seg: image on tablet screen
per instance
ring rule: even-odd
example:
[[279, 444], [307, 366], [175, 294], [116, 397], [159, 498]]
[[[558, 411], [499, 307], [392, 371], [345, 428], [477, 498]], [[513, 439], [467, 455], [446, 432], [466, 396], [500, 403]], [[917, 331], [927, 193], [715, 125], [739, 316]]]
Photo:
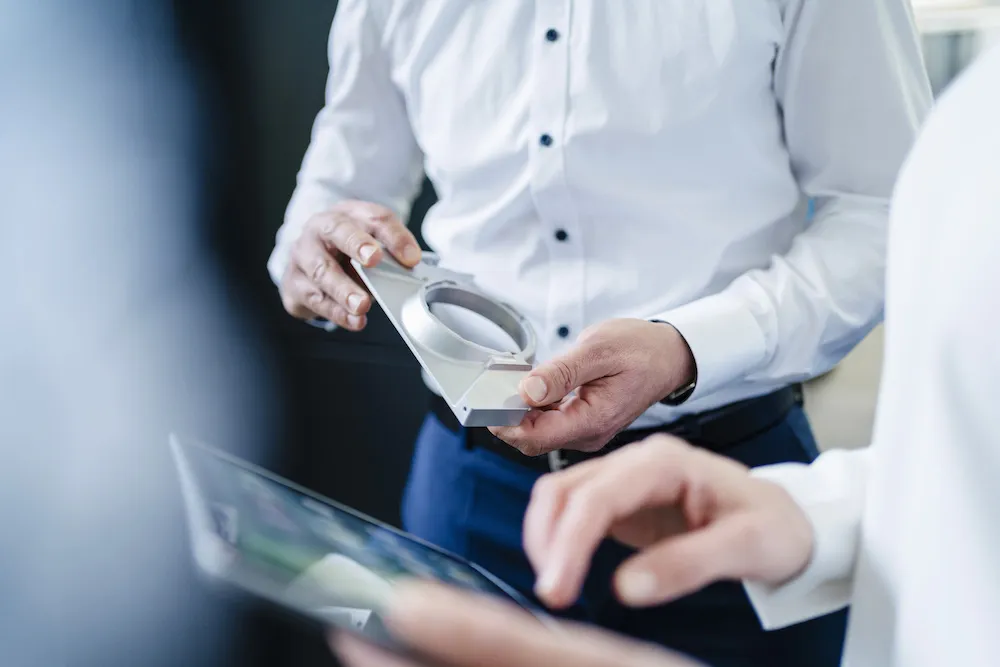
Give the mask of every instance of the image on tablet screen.
[[209, 519], [206, 523], [230, 564], [227, 575], [242, 584], [312, 616], [364, 628], [368, 634], [380, 627], [379, 619], [395, 583], [409, 577], [436, 579], [464, 588], [507, 597], [507, 593], [486, 575], [464, 562], [345, 509], [329, 504], [205, 448], [184, 446], [184, 459]]

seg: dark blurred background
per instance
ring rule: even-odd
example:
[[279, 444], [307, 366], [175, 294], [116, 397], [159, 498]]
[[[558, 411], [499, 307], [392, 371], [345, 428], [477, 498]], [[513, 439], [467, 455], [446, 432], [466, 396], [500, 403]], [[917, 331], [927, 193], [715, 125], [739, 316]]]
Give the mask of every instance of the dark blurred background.
[[[214, 0], [173, 0], [178, 43], [196, 82], [196, 96], [204, 111], [203, 148], [208, 150], [204, 181], [208, 243], [224, 270], [229, 296], [247, 316], [247, 323], [264, 331], [265, 348], [273, 357], [283, 428], [272, 469], [323, 494], [396, 525], [414, 437], [428, 404], [418, 366], [381, 312], [372, 315], [368, 329], [361, 334], [327, 333], [297, 322], [285, 314], [265, 268], [308, 141], [314, 116], [321, 109], [327, 72], [327, 40], [336, 5], [334, 0]], [[320, 636], [263, 610], [252, 611], [233, 645], [231, 665], [326, 665], [334, 662]], [[427, 183], [409, 222], [415, 231], [435, 195]]]
[[[202, 148], [207, 150], [203, 186], [207, 244], [223, 268], [230, 296], [265, 334], [270, 353], [277, 356], [286, 429], [282, 472], [395, 523], [411, 442], [427, 404], [418, 366], [381, 312], [374, 313], [369, 330], [359, 334], [321, 331], [295, 321], [284, 312], [265, 266], [295, 182], [295, 176], [309, 139], [313, 120], [322, 105], [327, 71], [326, 44], [336, 2], [313, 0], [279, 3], [268, 0], [222, 0], [206, 3], [195, 0], [174, 0], [178, 43], [196, 81], [196, 96], [203, 108]], [[428, 184], [409, 223], [415, 232], [434, 195]]]

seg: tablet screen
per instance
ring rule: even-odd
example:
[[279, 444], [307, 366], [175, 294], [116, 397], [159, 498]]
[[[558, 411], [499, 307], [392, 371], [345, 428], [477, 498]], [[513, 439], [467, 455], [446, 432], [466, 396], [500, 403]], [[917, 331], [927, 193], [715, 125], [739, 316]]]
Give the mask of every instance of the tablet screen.
[[527, 606], [514, 592], [479, 568], [354, 511], [320, 497], [242, 461], [212, 449], [172, 439], [180, 473], [196, 559], [202, 570], [216, 578], [222, 578], [309, 616], [338, 625], [347, 625], [371, 635], [382, 634], [380, 615], [396, 581], [411, 577], [435, 579], [464, 588], [501, 596]]

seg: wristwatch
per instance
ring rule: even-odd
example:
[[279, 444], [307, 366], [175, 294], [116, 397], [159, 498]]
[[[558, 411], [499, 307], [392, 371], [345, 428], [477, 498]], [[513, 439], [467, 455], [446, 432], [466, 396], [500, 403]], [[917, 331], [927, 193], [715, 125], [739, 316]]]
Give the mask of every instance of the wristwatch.
[[[674, 407], [682, 404], [689, 399], [696, 389], [697, 383], [697, 364], [695, 363], [694, 373], [691, 379], [673, 391], [660, 401], [661, 404]], [[653, 319], [648, 321], [658, 323], [673, 326], [668, 322]], [[681, 337], [683, 341], [683, 335]]]

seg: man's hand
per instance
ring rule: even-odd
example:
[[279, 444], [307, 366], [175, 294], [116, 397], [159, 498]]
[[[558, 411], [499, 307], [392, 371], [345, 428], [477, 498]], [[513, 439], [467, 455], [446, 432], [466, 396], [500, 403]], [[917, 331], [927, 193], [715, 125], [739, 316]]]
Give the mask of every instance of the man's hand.
[[524, 522], [524, 546], [538, 577], [535, 593], [555, 609], [570, 606], [578, 597], [593, 555], [603, 538], [610, 537], [639, 550], [615, 572], [615, 590], [623, 603], [633, 606], [659, 605], [695, 591], [717, 580], [747, 579], [775, 585], [791, 580], [807, 566], [814, 546], [811, 522], [782, 487], [751, 476], [744, 465], [691, 446], [678, 439], [660, 435], [538, 480]]
[[694, 377], [695, 364], [684, 338], [670, 325], [635, 319], [618, 319], [601, 323], [582, 332], [575, 347], [567, 354], [539, 366], [522, 381], [520, 389], [523, 398], [529, 405], [540, 409], [530, 411], [519, 426], [490, 429], [496, 436], [529, 456], [537, 456], [556, 449], [599, 450], [651, 406], [661, 400]]
[[324, 318], [343, 328], [358, 332], [365, 327], [372, 300], [348, 261], [353, 258], [368, 268], [377, 265], [383, 257], [382, 245], [403, 265], [413, 267], [420, 261], [421, 251], [414, 237], [391, 210], [378, 204], [356, 201], [346, 201], [336, 204], [330, 211], [312, 217], [291, 250], [290, 260], [279, 287], [283, 305], [289, 314], [301, 319]]
[[[564, 626], [557, 632], [517, 609], [504, 603], [428, 584], [409, 584], [401, 589], [386, 620], [392, 634], [427, 661], [422, 664], [440, 667], [693, 667], [693, 663], [658, 648], [623, 639], [593, 628]], [[349, 667], [417, 667], [418, 663], [393, 656], [347, 635], [333, 635], [331, 642], [342, 661]]]

